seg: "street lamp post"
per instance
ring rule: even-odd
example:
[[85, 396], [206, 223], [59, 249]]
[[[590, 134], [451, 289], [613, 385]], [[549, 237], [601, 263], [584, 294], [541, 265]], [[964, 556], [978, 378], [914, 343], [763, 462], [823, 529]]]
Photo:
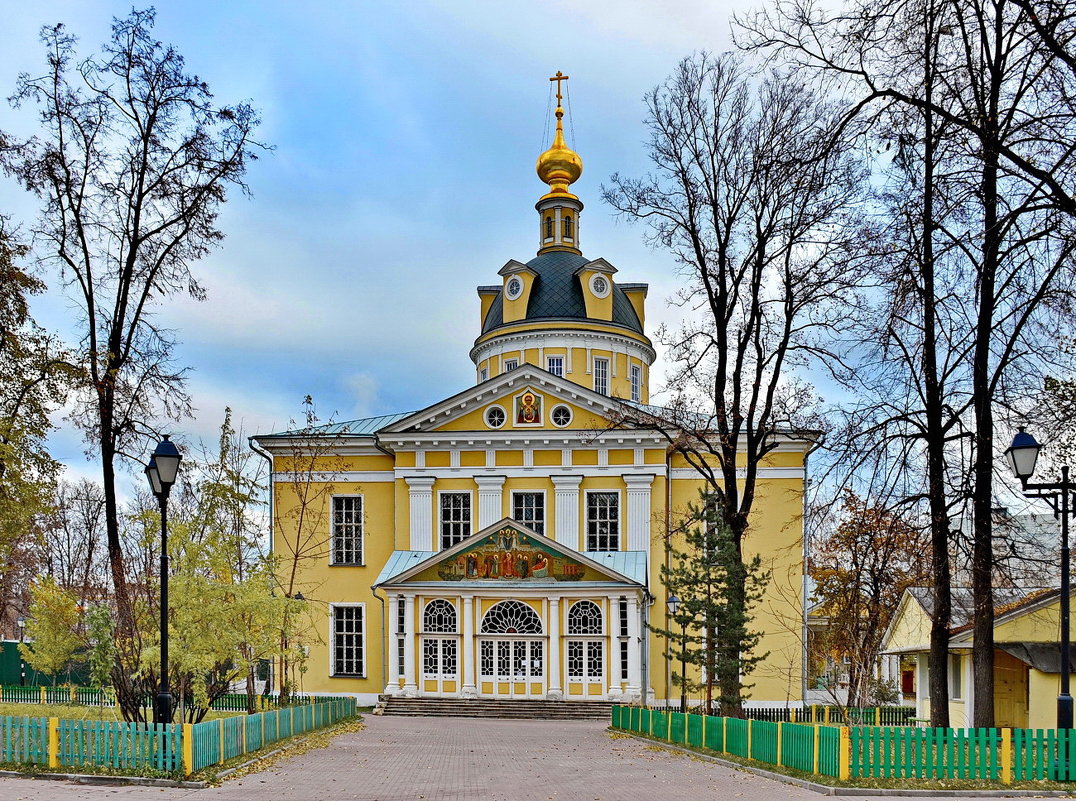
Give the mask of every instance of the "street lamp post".
[[[24, 617], [20, 616], [16, 622], [19, 629], [19, 639], [20, 645], [24, 643], [26, 621]], [[20, 657], [20, 686], [25, 686], [25, 661], [22, 652], [22, 648], [19, 649]]]
[[164, 724], [170, 722], [172, 715], [172, 701], [168, 681], [168, 559], [167, 536], [167, 504], [169, 493], [177, 477], [181, 454], [166, 434], [154, 451], [145, 470], [152, 491], [159, 503], [161, 520], [160, 590], [160, 630], [161, 656], [159, 688], [154, 705], [154, 724]]
[[1070, 692], [1071, 654], [1070, 633], [1070, 580], [1069, 517], [1073, 509], [1073, 494], [1076, 490], [1076, 484], [1070, 480], [1068, 465], [1061, 467], [1061, 481], [1030, 483], [1041, 447], [1033, 437], [1021, 428], [1005, 453], [1008, 464], [1013, 473], [1020, 481], [1025, 496], [1045, 499], [1061, 519], [1061, 583], [1060, 606], [1060, 648], [1061, 652], [1060, 687], [1057, 703], [1057, 729], [1069, 729], [1073, 728], [1073, 698]]
[[[686, 621], [680, 620], [682, 637], [680, 651], [681, 685], [681, 690], [680, 709], [683, 714], [686, 710]], [[667, 606], [671, 617], [675, 620], [678, 611], [681, 605], [680, 599], [675, 595], [670, 595], [667, 600]]]

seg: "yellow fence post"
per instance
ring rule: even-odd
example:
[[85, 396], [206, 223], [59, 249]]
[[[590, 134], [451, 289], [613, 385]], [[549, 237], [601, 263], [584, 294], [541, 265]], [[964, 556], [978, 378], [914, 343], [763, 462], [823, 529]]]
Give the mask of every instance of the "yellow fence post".
[[47, 746], [48, 766], [51, 768], [58, 768], [60, 764], [59, 757], [59, 717], [49, 717], [48, 722], [48, 737]]
[[839, 773], [838, 778], [841, 780], [848, 780], [850, 776], [851, 746], [850, 741], [850, 729], [846, 726], [840, 727], [839, 752]]
[[46, 690], [45, 686], [40, 686], [40, 703], [45, 704], [47, 703]]
[[881, 726], [882, 724], [881, 720], [880, 707], [876, 707], [875, 710], [876, 714], [875, 715], [874, 726]]
[[219, 717], [218, 721], [219, 743], [219, 763], [223, 763], [225, 760], [225, 742], [224, 719]]
[[778, 721], [777, 740], [777, 750], [776, 757], [778, 766], [783, 766], [782, 757], [783, 723], [784, 722]]
[[819, 772], [820, 756], [819, 750], [820, 744], [820, 727], [815, 724], [814, 729], [813, 738], [814, 742], [813, 755], [813, 772], [818, 775]]
[[76, 688], [73, 684], [69, 687], [69, 691], [70, 703], [73, 705], [76, 701]]
[[186, 723], [182, 725], [182, 754], [184, 774], [189, 776], [194, 773], [193, 747], [194, 745], [193, 728], [193, 724]]
[[828, 705], [824, 707], [824, 722], [827, 726], [830, 722], [830, 709]]
[[1012, 732], [1011, 728], [1001, 728], [1001, 749], [1000, 756], [1001, 778], [1002, 783], [1007, 784], [1011, 784], [1013, 780], [1012, 743]]

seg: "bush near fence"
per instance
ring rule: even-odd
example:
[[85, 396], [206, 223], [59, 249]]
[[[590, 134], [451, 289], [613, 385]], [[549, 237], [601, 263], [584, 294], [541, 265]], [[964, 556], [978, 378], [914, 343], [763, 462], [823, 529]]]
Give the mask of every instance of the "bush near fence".
[[350, 697], [315, 697], [308, 702], [274, 710], [193, 724], [146, 724], [112, 721], [62, 720], [58, 718], [0, 716], [0, 762], [43, 765], [50, 767], [100, 768], [185, 775], [259, 749], [273, 742], [327, 726], [356, 714], [355, 699]]
[[[9, 703], [55, 704], [115, 707], [116, 702], [113, 688], [94, 688], [69, 685], [45, 686], [0, 685], [0, 702]], [[215, 698], [208, 707], [215, 711], [247, 711], [247, 695], [243, 693], [230, 693]], [[265, 695], [259, 694], [255, 697], [255, 709], [262, 710], [280, 708], [279, 695]], [[315, 704], [321, 696], [293, 695], [288, 696], [288, 705]], [[152, 708], [155, 696], [146, 696], [141, 706]], [[194, 700], [188, 696], [184, 698], [184, 707], [190, 710], [194, 705]]]
[[837, 779], [954, 779], [999, 781], [1008, 785], [1015, 781], [1076, 781], [1076, 730], [980, 729], [939, 729], [893, 726], [844, 726], [728, 718], [661, 711], [638, 707], [613, 706], [612, 727], [693, 748], [700, 748]]

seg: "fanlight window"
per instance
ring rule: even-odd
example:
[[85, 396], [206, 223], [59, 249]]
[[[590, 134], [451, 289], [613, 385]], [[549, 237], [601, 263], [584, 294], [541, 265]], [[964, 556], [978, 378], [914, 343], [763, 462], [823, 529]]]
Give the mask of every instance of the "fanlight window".
[[570, 606], [568, 614], [568, 634], [602, 634], [602, 613], [598, 605], [590, 601], [580, 601]]
[[483, 617], [481, 628], [481, 632], [487, 634], [542, 634], [542, 624], [539, 616], [531, 607], [518, 601], [512, 600], [507, 600], [495, 604]]
[[423, 618], [423, 631], [434, 633], [455, 633], [457, 629], [457, 621], [455, 609], [451, 603], [443, 599], [436, 599], [429, 602], [425, 607]]

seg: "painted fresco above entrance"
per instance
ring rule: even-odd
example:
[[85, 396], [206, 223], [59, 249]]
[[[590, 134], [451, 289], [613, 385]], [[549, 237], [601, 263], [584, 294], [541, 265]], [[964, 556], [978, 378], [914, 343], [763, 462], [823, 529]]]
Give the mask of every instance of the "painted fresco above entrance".
[[[474, 543], [427, 571], [446, 581], [483, 580], [520, 582], [577, 581], [587, 579], [588, 567], [538, 542], [536, 537], [511, 526], [504, 526], [479, 538]], [[592, 578], [604, 578], [595, 574]]]

